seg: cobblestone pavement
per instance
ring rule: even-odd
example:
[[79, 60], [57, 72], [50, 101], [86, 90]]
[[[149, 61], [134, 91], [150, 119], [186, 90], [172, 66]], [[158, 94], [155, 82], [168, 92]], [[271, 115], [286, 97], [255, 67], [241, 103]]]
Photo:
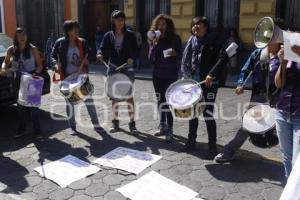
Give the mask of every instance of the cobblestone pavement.
[[[46, 137], [43, 141], [36, 141], [27, 136], [17, 140], [12, 140], [12, 135], [16, 127], [16, 107], [1, 108], [0, 119], [0, 147], [1, 151], [0, 162], [0, 199], [22, 199], [31, 200], [40, 199], [103, 200], [119, 200], [127, 199], [114, 190], [132, 181], [152, 170], [156, 171], [164, 176], [173, 180], [198, 192], [201, 198], [212, 200], [222, 199], [229, 200], [264, 200], [278, 200], [283, 188], [282, 186], [284, 178], [278, 146], [270, 149], [260, 149], [255, 147], [247, 141], [237, 155], [235, 160], [228, 164], [221, 165], [209, 160], [204, 160], [207, 146], [207, 135], [205, 125], [202, 120], [199, 125], [197, 143], [197, 150], [190, 154], [178, 152], [187, 139], [188, 121], [175, 121], [174, 131], [176, 135], [175, 140], [172, 144], [165, 143], [164, 138], [154, 137], [153, 135], [157, 130], [158, 122], [153, 104], [154, 100], [152, 82], [145, 80], [135, 80], [135, 100], [139, 111], [137, 123], [137, 127], [142, 133], [137, 136], [128, 135], [128, 120], [123, 120], [120, 125], [125, 131], [100, 135], [91, 128], [86, 108], [82, 107], [81, 117], [76, 118], [80, 125], [78, 129], [80, 133], [74, 136], [69, 135], [67, 123], [64, 119], [65, 115], [64, 100], [57, 90], [57, 85], [53, 85], [54, 95], [44, 95], [41, 110], [41, 122], [43, 126], [43, 132]], [[65, 188], [61, 188], [51, 181], [41, 178], [33, 169], [43, 163], [51, 162], [69, 154], [90, 162], [119, 146], [126, 147], [161, 155], [162, 159], [137, 176], [119, 170], [102, 167], [102, 171], [74, 183]], [[223, 145], [227, 143], [234, 135], [242, 122], [233, 116], [240, 116], [237, 112], [237, 108], [240, 103], [249, 101], [249, 92], [239, 97], [234, 96], [232, 89], [219, 89], [217, 101], [222, 102], [223, 106], [219, 105], [216, 114], [227, 116], [227, 120], [217, 119], [219, 152], [223, 149]], [[110, 125], [111, 113], [110, 102], [107, 97], [101, 98], [95, 97], [95, 101], [99, 118], [103, 127], [108, 130]], [[90, 77], [95, 86], [95, 95], [99, 96], [104, 90], [104, 78], [101, 74], [92, 72]], [[126, 116], [126, 112], [121, 115]]]

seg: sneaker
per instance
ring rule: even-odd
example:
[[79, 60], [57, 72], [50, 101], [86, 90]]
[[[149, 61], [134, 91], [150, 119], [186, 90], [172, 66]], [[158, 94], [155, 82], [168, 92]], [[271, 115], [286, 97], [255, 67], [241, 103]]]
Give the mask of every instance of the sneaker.
[[112, 125], [110, 129], [110, 132], [113, 133], [120, 131], [119, 124], [119, 120], [112, 120]]
[[214, 159], [217, 163], [225, 163], [230, 161], [233, 160], [233, 155], [231, 156], [223, 153], [219, 153]]
[[134, 135], [138, 135], [139, 134], [138, 130], [137, 130], [135, 125], [135, 121], [133, 121], [129, 123], [129, 129], [131, 134]]
[[196, 140], [191, 138], [188, 138], [187, 142], [186, 142], [184, 147], [179, 151], [183, 152], [190, 152], [196, 149]]
[[160, 131], [159, 132], [154, 134], [154, 136], [163, 136], [167, 134], [168, 128], [167, 130], [167, 125], [165, 123], [161, 123], [159, 126]]

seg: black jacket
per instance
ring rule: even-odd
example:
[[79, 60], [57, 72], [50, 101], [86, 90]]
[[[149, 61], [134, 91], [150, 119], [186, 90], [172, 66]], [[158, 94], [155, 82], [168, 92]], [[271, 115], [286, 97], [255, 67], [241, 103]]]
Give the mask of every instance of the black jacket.
[[188, 78], [192, 78], [194, 75], [199, 76], [199, 81], [205, 80], [206, 76], [209, 75], [216, 78], [214, 79], [219, 82], [220, 85], [224, 85], [226, 77], [227, 67], [226, 69], [226, 64], [228, 60], [228, 56], [225, 50], [218, 45], [213, 37], [206, 36], [201, 40], [195, 36], [191, 36], [188, 41], [185, 48], [183, 55], [181, 67], [182, 72], [184, 77]]

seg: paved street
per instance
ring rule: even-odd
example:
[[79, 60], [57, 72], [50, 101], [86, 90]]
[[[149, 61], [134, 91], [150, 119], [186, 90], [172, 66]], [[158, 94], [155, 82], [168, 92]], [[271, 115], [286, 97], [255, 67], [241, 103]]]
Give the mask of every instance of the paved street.
[[[284, 178], [280, 155], [278, 146], [270, 149], [260, 149], [247, 142], [238, 153], [235, 160], [228, 164], [221, 165], [209, 160], [204, 160], [207, 147], [207, 136], [205, 124], [202, 120], [199, 125], [197, 143], [197, 150], [190, 154], [178, 152], [187, 139], [188, 121], [175, 121], [174, 131], [176, 135], [175, 140], [172, 144], [165, 143], [164, 138], [153, 137], [158, 125], [155, 108], [152, 82], [148, 80], [135, 80], [135, 97], [138, 114], [137, 127], [142, 133], [137, 136], [128, 135], [128, 120], [121, 121], [122, 132], [104, 134], [100, 135], [92, 129], [85, 106], [81, 106], [81, 116], [77, 116], [79, 134], [72, 136], [68, 134], [64, 100], [57, 90], [57, 85], [53, 85], [54, 94], [44, 95], [41, 110], [41, 121], [45, 137], [44, 141], [33, 141], [29, 135], [17, 140], [12, 139], [13, 132], [16, 128], [16, 107], [1, 108], [0, 117], [0, 147], [1, 151], [0, 160], [0, 199], [22, 199], [31, 200], [40, 199], [103, 200], [120, 200], [127, 199], [114, 190], [153, 170], [173, 180], [198, 192], [200, 198], [212, 200], [222, 199], [229, 200], [278, 200], [283, 188], [282, 185]], [[135, 149], [161, 155], [162, 159], [137, 176], [118, 170], [102, 167], [102, 171], [74, 183], [65, 188], [61, 188], [51, 181], [41, 178], [33, 169], [41, 164], [51, 162], [70, 154], [90, 162], [119, 146]], [[223, 146], [231, 139], [241, 125], [241, 121], [237, 119], [238, 105], [242, 106], [242, 102], [248, 102], [249, 96], [249, 91], [240, 97], [233, 95], [233, 90], [224, 88], [219, 90], [218, 97], [217, 122], [219, 151], [223, 150]], [[90, 76], [95, 86], [95, 101], [99, 118], [104, 128], [108, 130], [110, 126], [111, 114], [110, 100], [103, 94], [105, 77], [101, 74], [101, 70], [93, 69]], [[128, 113], [124, 112], [121, 116], [126, 117]], [[225, 115], [227, 119], [220, 118]]]

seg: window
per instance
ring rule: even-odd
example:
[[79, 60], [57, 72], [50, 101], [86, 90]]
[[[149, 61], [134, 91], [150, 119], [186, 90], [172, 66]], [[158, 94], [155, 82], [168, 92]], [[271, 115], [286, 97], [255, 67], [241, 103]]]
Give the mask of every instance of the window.
[[3, 4], [3, 0], [0, 0], [0, 19], [1, 17], [0, 22], [0, 31], [1, 33], [5, 33], [5, 24], [4, 21], [5, 23], [4, 18], [4, 11]]
[[298, 30], [299, 32], [300, 26], [300, 14], [299, 10], [300, 8], [300, 4], [299, 0], [277, 0], [276, 5], [276, 16], [284, 19], [288, 28], [293, 31], [294, 30]]
[[231, 28], [238, 29], [239, 23], [240, 0], [228, 0], [224, 1], [220, 0], [198, 0], [197, 2], [196, 11], [197, 15], [201, 16], [205, 16], [209, 19], [211, 28], [216, 28], [221, 26], [224, 28]]

